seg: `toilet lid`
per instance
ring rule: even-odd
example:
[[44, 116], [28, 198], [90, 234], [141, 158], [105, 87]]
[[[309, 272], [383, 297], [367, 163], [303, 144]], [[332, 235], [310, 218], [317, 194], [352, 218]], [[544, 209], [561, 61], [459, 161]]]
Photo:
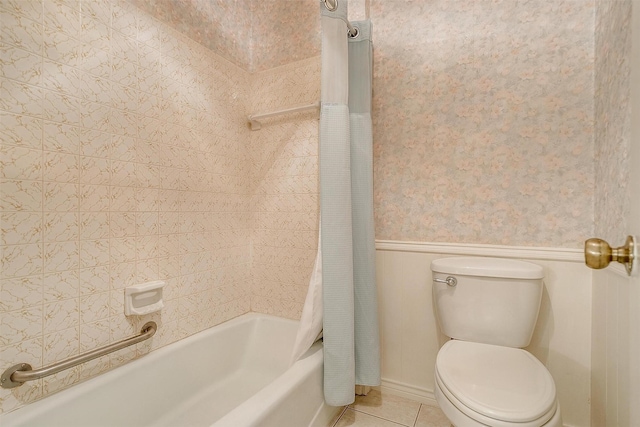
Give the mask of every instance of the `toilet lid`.
[[490, 418], [510, 422], [526, 422], [535, 420], [547, 414], [554, 406], [556, 399], [555, 384], [547, 369], [531, 354], [521, 349], [455, 340], [451, 340], [444, 345], [437, 355], [436, 370], [443, 386], [461, 403], [473, 411]]

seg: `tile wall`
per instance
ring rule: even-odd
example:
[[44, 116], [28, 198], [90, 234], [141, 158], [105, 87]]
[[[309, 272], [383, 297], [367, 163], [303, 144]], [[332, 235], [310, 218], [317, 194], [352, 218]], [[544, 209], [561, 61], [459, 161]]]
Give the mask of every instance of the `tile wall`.
[[156, 18], [246, 70], [252, 72], [263, 71], [319, 55], [320, 47], [319, 3], [313, 0], [286, 0], [276, 3], [259, 0], [238, 0], [234, 1], [222, 0], [191, 1], [157, 0], [152, 2], [144, 0], [128, 0]]
[[[0, 149], [0, 370], [22, 361], [38, 367], [137, 333], [140, 325], [151, 317], [161, 325], [153, 347], [164, 345], [250, 310], [250, 265], [251, 209], [248, 133], [245, 120], [250, 74], [126, 3], [117, 1], [36, 1], [2, 0], [0, 7], [0, 133], [2, 137]], [[10, 391], [0, 389], [0, 411], [9, 411], [29, 401], [117, 365], [150, 349], [141, 345]], [[165, 279], [165, 308], [160, 315], [126, 318], [123, 313], [123, 287], [155, 279]]]
[[[254, 213], [252, 281], [252, 310], [297, 319], [300, 315], [307, 291], [308, 283], [317, 250], [318, 226], [318, 112], [311, 111], [264, 120], [262, 130], [251, 132], [249, 152]], [[318, 102], [320, 95], [320, 58], [316, 57], [253, 74], [251, 88], [253, 112], [267, 112]]]
[[[245, 70], [252, 70], [252, 11], [254, 0], [217, 0], [195, 1], [157, 0], [152, 1], [144, 0], [127, 0], [147, 13], [193, 40], [222, 56]], [[294, 5], [301, 2], [295, 1], [287, 3]]]
[[[252, 241], [252, 310], [297, 319], [301, 312], [317, 247], [318, 208], [317, 167], [317, 111], [302, 114], [283, 116], [266, 120], [261, 131], [251, 132], [249, 137], [250, 187], [253, 228]], [[176, 29], [251, 73], [249, 86], [251, 103], [245, 114], [268, 112], [319, 101], [320, 55], [319, 3], [312, 1], [288, 0], [275, 7], [272, 3], [252, 0], [236, 1], [179, 2], [164, 0], [155, 2], [128, 0], [170, 27]], [[352, 11], [357, 20], [365, 17], [365, 0], [353, 0]]]
[[[251, 22], [251, 63], [250, 70], [260, 72], [320, 55], [321, 45], [320, 18], [320, 6], [318, 1], [310, 0], [287, 0], [275, 3], [257, 0], [253, 0], [251, 5], [252, 9]], [[351, 1], [349, 5], [351, 11]]]

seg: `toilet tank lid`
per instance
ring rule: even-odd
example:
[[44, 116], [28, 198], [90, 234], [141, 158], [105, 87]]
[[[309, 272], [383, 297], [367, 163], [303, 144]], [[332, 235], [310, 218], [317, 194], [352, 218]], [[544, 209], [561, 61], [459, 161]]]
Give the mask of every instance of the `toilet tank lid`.
[[431, 271], [439, 273], [503, 278], [524, 279], [542, 279], [544, 276], [544, 269], [539, 265], [528, 262], [510, 259], [506, 259], [486, 257], [448, 257], [434, 260], [431, 264]]

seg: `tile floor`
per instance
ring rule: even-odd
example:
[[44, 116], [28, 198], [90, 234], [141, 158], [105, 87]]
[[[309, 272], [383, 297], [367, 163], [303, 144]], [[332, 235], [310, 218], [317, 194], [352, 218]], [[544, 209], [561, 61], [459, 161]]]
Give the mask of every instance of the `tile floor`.
[[386, 394], [381, 394], [378, 390], [373, 390], [366, 396], [357, 396], [355, 402], [344, 409], [328, 426], [333, 427], [344, 427], [348, 426], [363, 427], [396, 427], [400, 426], [415, 427], [449, 427], [450, 423], [439, 408], [397, 396]]

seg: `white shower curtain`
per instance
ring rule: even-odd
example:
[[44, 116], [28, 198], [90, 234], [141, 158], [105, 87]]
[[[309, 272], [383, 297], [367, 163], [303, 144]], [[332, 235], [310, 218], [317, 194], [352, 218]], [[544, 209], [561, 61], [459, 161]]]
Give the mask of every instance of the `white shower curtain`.
[[320, 0], [322, 19], [322, 60], [320, 138], [319, 144], [321, 225], [321, 235], [314, 271], [302, 315], [295, 358], [304, 352], [320, 332], [320, 311], [322, 311], [321, 325], [324, 342], [324, 388], [325, 400], [329, 405], [340, 406], [353, 403], [355, 384], [369, 386], [380, 385], [380, 359], [375, 278], [375, 252], [373, 212], [371, 101], [372, 61], [371, 24], [369, 20], [352, 23], [358, 30], [358, 37], [347, 38], [347, 0], [339, 0], [337, 11], [329, 12]]

